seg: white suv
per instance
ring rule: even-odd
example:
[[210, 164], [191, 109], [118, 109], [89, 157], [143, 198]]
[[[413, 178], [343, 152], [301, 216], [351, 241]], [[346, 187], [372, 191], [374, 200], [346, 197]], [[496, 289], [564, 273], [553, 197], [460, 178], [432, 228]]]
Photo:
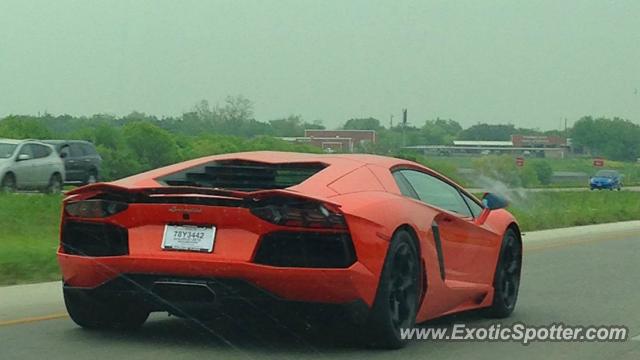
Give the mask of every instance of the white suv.
[[65, 175], [64, 162], [52, 146], [47, 144], [32, 140], [16, 140], [0, 139], [0, 189], [4, 192], [12, 192], [18, 190], [39, 190], [50, 193], [61, 193], [63, 181]]

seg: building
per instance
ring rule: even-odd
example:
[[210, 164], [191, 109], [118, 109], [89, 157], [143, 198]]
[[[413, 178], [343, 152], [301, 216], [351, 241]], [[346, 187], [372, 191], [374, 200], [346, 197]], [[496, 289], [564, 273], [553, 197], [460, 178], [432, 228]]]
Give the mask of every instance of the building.
[[569, 151], [568, 139], [557, 136], [542, 136], [512, 135], [511, 141], [454, 141], [452, 145], [427, 145], [407, 146], [408, 149], [422, 150], [427, 155], [477, 155], [500, 154], [510, 154], [539, 157], [565, 158]]
[[567, 146], [567, 139], [559, 136], [541, 136], [519, 135], [511, 135], [511, 141], [514, 147], [524, 147], [547, 148], [556, 148], [563, 147]]
[[375, 130], [313, 130], [305, 130], [305, 137], [291, 137], [281, 138], [284, 140], [301, 143], [306, 143], [321, 148], [326, 152], [353, 152], [358, 146], [365, 147], [367, 143], [376, 143], [376, 134]]

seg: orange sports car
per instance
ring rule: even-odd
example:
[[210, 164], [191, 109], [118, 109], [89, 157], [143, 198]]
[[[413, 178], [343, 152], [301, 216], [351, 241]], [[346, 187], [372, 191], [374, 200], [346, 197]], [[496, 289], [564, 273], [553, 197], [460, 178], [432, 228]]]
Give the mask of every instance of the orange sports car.
[[371, 343], [392, 349], [404, 345], [400, 330], [439, 316], [482, 307], [490, 317], [506, 317], [513, 311], [517, 300], [521, 269], [522, 245], [520, 230], [503, 197], [487, 193], [481, 201], [449, 179], [422, 165], [401, 159], [370, 155], [307, 154], [276, 152], [248, 152], [207, 157], [176, 164], [109, 183], [97, 183], [70, 191], [64, 201], [58, 257], [64, 280], [64, 299], [70, 316], [78, 325], [89, 328], [134, 328], [143, 324], [151, 311], [164, 311], [186, 317], [191, 309], [242, 301], [273, 301], [336, 304], [358, 313]]

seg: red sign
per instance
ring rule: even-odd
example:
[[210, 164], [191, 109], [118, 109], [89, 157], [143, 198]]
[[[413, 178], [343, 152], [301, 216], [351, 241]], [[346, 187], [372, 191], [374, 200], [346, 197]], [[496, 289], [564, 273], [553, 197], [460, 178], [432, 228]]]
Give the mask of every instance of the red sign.
[[604, 165], [604, 159], [602, 158], [595, 158], [593, 161], [593, 166], [596, 167], [603, 167]]
[[519, 168], [520, 167], [524, 166], [524, 161], [525, 161], [523, 157], [517, 157], [516, 160], [516, 164]]

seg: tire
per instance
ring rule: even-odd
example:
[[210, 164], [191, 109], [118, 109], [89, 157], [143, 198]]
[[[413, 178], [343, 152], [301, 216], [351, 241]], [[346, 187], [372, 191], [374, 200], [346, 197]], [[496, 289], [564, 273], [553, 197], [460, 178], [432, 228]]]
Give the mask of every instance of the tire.
[[62, 192], [63, 184], [62, 178], [60, 174], [56, 173], [51, 176], [51, 177], [49, 181], [49, 184], [45, 190], [46, 194], [59, 194]]
[[133, 330], [142, 326], [149, 316], [149, 311], [140, 303], [120, 298], [107, 300], [98, 298], [82, 292], [74, 291], [63, 289], [65, 305], [68, 312], [72, 320], [78, 325], [84, 328], [100, 330]]
[[394, 235], [387, 252], [374, 303], [366, 323], [365, 333], [367, 337], [366, 341], [373, 347], [389, 349], [397, 349], [403, 347], [407, 341], [401, 338], [401, 329], [415, 327], [420, 291], [421, 267], [417, 248], [411, 234], [401, 229]]
[[521, 274], [522, 262], [522, 244], [514, 230], [510, 229], [504, 235], [498, 263], [494, 277], [494, 287], [495, 291], [492, 306], [488, 308], [486, 313], [488, 317], [495, 318], [507, 318], [514, 310], [516, 305], [518, 294]]
[[15, 176], [13, 174], [9, 173], [4, 176], [0, 185], [1, 192], [7, 193], [11, 193], [15, 192], [17, 187], [16, 184]]

